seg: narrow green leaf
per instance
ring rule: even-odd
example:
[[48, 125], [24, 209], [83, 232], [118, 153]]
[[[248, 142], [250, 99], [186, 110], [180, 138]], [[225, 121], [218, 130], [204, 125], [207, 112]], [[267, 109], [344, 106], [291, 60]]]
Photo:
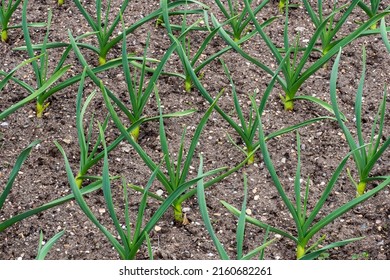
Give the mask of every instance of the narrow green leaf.
[[[44, 260], [47, 254], [57, 241], [60, 238], [64, 235], [65, 231], [66, 230], [61, 230], [63, 231], [59, 232], [53, 236], [50, 240], [47, 241], [43, 247], [41, 247], [42, 241], [40, 238], [40, 245], [36, 259], [37, 260]], [[42, 233], [41, 231], [41, 236], [43, 237]]]

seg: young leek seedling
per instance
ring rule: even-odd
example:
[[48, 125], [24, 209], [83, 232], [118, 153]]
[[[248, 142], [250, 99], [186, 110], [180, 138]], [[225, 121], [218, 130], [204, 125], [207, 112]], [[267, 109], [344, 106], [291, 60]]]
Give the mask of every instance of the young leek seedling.
[[[21, 25], [19, 25], [9, 26], [10, 21], [12, 16], [19, 6], [21, 2], [21, 0], [8, 0], [7, 3], [3, 0], [2, 0], [0, 4], [0, 21], [1, 41], [4, 42], [8, 42], [9, 38], [8, 30], [17, 28], [21, 28]], [[39, 23], [35, 23], [30, 25], [30, 27], [41, 27], [45, 26], [45, 24]]]
[[3, 0], [0, 6], [0, 13], [1, 33], [1, 41], [3, 42], [7, 42], [8, 40], [8, 31], [9, 27], [8, 25], [11, 18], [13, 14], [19, 5], [21, 1], [22, 0], [15, 0], [17, 1], [9, 0], [8, 1], [7, 5]]
[[[320, 36], [321, 46], [320, 50], [323, 56], [338, 43], [344, 37], [340, 37], [340, 29], [344, 26], [348, 19], [355, 10], [356, 12], [356, 6], [359, 5], [359, 6], [364, 2], [357, 0], [352, 1], [337, 8], [337, 2], [335, 2], [333, 8], [332, 12], [329, 16], [329, 19], [323, 15], [323, 5], [322, 0], [317, 0], [317, 13], [312, 7], [309, 0], [303, 0], [304, 5], [312, 21], [317, 29], [323, 22], [327, 20], [327, 24]], [[369, 31], [364, 31], [358, 36], [367, 36], [380, 33], [380, 30], [376, 30], [377, 21], [371, 21], [372, 27], [367, 26], [366, 29], [373, 29]], [[376, 9], [375, 13], [371, 14], [370, 19], [379, 14]], [[341, 17], [336, 20], [335, 19], [336, 16]], [[372, 28], [374, 26], [376, 28]]]
[[[365, 48], [363, 48], [363, 69], [357, 91], [355, 103], [355, 122], [358, 140], [356, 141], [340, 116], [337, 101], [337, 87], [338, 69], [341, 53], [341, 49], [336, 59], [331, 73], [330, 88], [331, 100], [336, 118], [345, 136], [351, 151], [355, 151], [352, 153], [355, 162], [359, 177], [358, 183], [356, 182], [348, 172], [349, 176], [356, 188], [358, 197], [359, 196], [363, 195], [366, 190], [367, 184], [369, 181], [381, 179], [385, 179], [390, 176], [390, 174], [383, 176], [377, 176], [371, 177], [370, 173], [375, 165], [383, 154], [388, 148], [390, 144], [390, 138], [386, 138], [383, 134], [385, 121], [386, 107], [387, 89], [385, 85], [383, 98], [376, 115], [371, 130], [371, 134], [367, 146], [357, 150], [357, 147], [365, 145], [362, 126], [362, 107], [363, 91], [366, 67], [366, 55]], [[385, 139], [383, 143], [381, 139]]]
[[[51, 77], [48, 77], [48, 67], [49, 55], [46, 48], [48, 40], [52, 16], [51, 10], [49, 10], [47, 24], [47, 29], [41, 51], [41, 56], [39, 62], [35, 61], [31, 61], [36, 79], [36, 89], [42, 91], [36, 97], [37, 101], [36, 106], [36, 113], [38, 118], [42, 117], [44, 109], [50, 104], [46, 102], [48, 97], [45, 93], [49, 86], [50, 86], [57, 80], [66, 73], [66, 72], [70, 67], [70, 65], [62, 67], [63, 65], [71, 49], [72, 48], [68, 48], [63, 54]], [[28, 55], [32, 58], [35, 56], [30, 37], [27, 21], [27, 10], [28, 0], [24, 1], [22, 16], [22, 22], [24, 37], [26, 43]], [[40, 89], [44, 88], [44, 90]]]

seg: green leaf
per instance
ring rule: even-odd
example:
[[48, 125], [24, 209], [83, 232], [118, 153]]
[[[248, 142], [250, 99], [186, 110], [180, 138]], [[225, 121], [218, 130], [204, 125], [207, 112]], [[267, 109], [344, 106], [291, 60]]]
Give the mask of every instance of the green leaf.
[[47, 241], [43, 247], [41, 247], [43, 239], [43, 237], [42, 230], [40, 234], [39, 247], [37, 255], [36, 260], [44, 260], [47, 254], [53, 246], [57, 241], [60, 238], [64, 235], [65, 231], [66, 230], [62, 230], [62, 231], [54, 235], [51, 239]]
[[365, 237], [360, 237], [356, 238], [353, 238], [341, 241], [335, 242], [325, 246], [320, 249], [305, 255], [304, 256], [299, 259], [301, 260], [312, 260], [316, 258], [323, 253], [333, 248], [338, 247], [344, 246], [352, 242], [360, 240], [364, 238]]

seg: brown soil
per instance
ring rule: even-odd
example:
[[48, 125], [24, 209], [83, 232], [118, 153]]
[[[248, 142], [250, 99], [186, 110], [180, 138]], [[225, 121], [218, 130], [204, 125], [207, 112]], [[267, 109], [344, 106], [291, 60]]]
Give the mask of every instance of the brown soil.
[[[19, 152], [35, 139], [42, 139], [41, 143], [26, 161], [0, 214], [1, 221], [29, 209], [70, 193], [63, 158], [54, 144], [55, 139], [63, 146], [76, 174], [79, 161], [79, 152], [75, 119], [77, 84], [53, 95], [42, 119], [35, 118], [33, 102], [22, 108], [0, 123], [0, 190], [4, 186]], [[0, 259], [33, 259], [36, 255], [40, 230], [47, 239], [64, 228], [66, 232], [48, 255], [47, 259], [119, 259], [118, 255], [104, 236], [83, 213], [77, 203], [72, 201], [17, 223], [0, 234]], [[235, 258], [237, 219], [221, 205], [220, 200], [225, 200], [240, 209], [243, 197], [243, 172], [248, 176], [248, 205], [253, 217], [296, 234], [293, 220], [278, 194], [258, 151], [255, 164], [246, 167], [206, 190], [207, 204], [214, 228], [231, 257]], [[329, 251], [323, 258], [336, 259], [368, 258], [373, 259], [390, 259], [390, 192], [386, 189], [328, 225], [318, 234], [327, 236], [324, 244], [365, 235], [362, 240]], [[367, 48], [367, 73], [364, 92], [363, 119], [367, 135], [383, 94], [383, 86], [390, 83], [390, 58], [379, 35], [359, 38], [343, 50], [338, 83], [340, 107], [347, 117], [349, 127], [353, 128], [353, 110], [356, 90], [362, 67], [362, 45]], [[161, 229], [150, 234], [155, 259], [219, 259], [218, 254], [200, 216], [196, 196], [184, 202], [190, 222], [187, 226], [174, 223], [171, 208], [157, 224]], [[333, 172], [349, 149], [336, 122], [324, 121], [299, 130], [302, 144], [302, 179], [311, 179], [309, 207], [313, 207]], [[164, 122], [172, 153], [177, 153], [183, 128], [187, 128], [186, 143], [187, 148], [195, 128], [209, 105], [195, 88], [191, 93], [185, 93], [182, 79], [162, 76], [159, 80], [158, 87], [165, 113], [195, 108], [197, 112], [187, 117], [168, 119]], [[196, 154], [202, 153], [205, 162], [204, 171], [224, 166], [233, 167], [243, 160], [244, 156], [228, 139], [228, 134], [240, 144], [239, 137], [215, 111], [211, 116], [201, 137]], [[40, 0], [29, 2], [28, 22], [46, 21], [48, 8], [54, 12], [50, 41], [68, 41], [67, 30], [76, 36], [91, 30], [72, 1], [67, 1], [63, 7], [57, 7], [53, 1]], [[232, 74], [245, 114], [249, 113], [249, 95], [257, 91], [259, 100], [271, 78], [261, 70], [245, 60], [233, 51], [222, 56]], [[263, 122], [266, 133], [318, 116], [328, 114], [325, 110], [314, 104], [298, 101], [293, 112], [285, 112], [279, 98], [280, 87], [276, 86], [268, 101]], [[285, 190], [292, 197], [297, 155], [295, 132], [268, 141], [268, 148]], [[122, 143], [109, 156], [110, 174], [123, 176], [130, 183], [144, 187], [152, 173], [128, 144]], [[128, 51], [142, 56], [148, 32], [150, 36], [149, 57], [160, 59], [169, 45], [166, 29], [149, 22], [128, 36]], [[211, 95], [215, 96], [223, 87], [226, 91], [217, 104], [233, 117], [234, 107], [229, 82], [219, 61], [214, 61], [204, 69], [202, 83]], [[23, 33], [19, 28], [10, 31], [10, 44], [1, 44], [2, 70], [9, 71], [27, 57], [26, 52], [12, 50], [24, 44]], [[344, 171], [321, 212], [321, 217], [355, 197], [355, 190]], [[328, 67], [320, 70], [302, 86], [298, 94], [316, 96], [329, 102], [329, 81], [332, 59]], [[158, 132], [158, 121], [142, 125], [139, 143], [156, 162], [161, 161], [161, 149]], [[265, 259], [295, 259], [295, 245], [285, 237], [266, 248]], [[131, 1], [124, 18], [129, 25], [159, 7], [158, 1]], [[307, 39], [313, 31], [309, 18], [302, 7], [290, 11], [290, 30], [292, 34], [303, 28], [302, 40]], [[105, 226], [113, 232], [114, 228], [105, 205], [102, 190], [87, 196], [87, 202]], [[126, 100], [126, 87], [122, 69], [118, 68], [99, 75], [120, 98]], [[0, 96], [0, 110], [4, 110], [27, 95], [23, 89], [11, 82], [3, 90]], [[268, 65], [276, 65], [258, 36], [243, 45], [243, 49]], [[244, 248], [246, 252], [263, 243], [264, 230], [248, 224], [246, 232]], [[107, 113], [101, 96], [97, 94], [89, 108], [88, 116], [94, 114], [101, 122]], [[266, 29], [278, 46], [282, 44], [283, 16]], [[373, 174], [388, 175], [390, 170], [390, 154], [388, 150], [376, 165]], [[220, 36], [216, 36], [205, 52], [206, 57], [227, 45]], [[118, 213], [122, 214], [124, 209], [121, 198], [120, 181], [113, 181], [113, 187]], [[264, 20], [278, 14], [277, 3], [270, 2], [259, 15]], [[26, 67], [15, 75], [31, 85], [35, 83], [32, 69]], [[180, 72], [182, 68], [178, 56], [174, 53], [165, 70]], [[367, 19], [358, 9], [342, 32], [356, 26], [354, 21]], [[72, 53], [67, 63], [72, 64], [71, 76], [82, 71], [78, 61]], [[144, 110], [146, 115], [154, 115], [158, 113], [154, 95]], [[107, 141], [111, 141], [119, 134], [114, 124], [110, 123], [106, 132]], [[150, 198], [145, 216], [146, 220], [157, 208], [159, 203]], [[31, 36], [34, 42], [43, 42], [44, 29], [34, 29]], [[203, 32], [194, 32], [192, 41], [193, 49], [202, 42]], [[220, 19], [224, 20], [218, 12], [214, 1], [203, 0]], [[140, 196], [134, 193], [129, 206], [136, 211]], [[50, 65], [54, 66], [61, 53], [51, 50]], [[109, 54], [109, 59], [120, 56], [121, 48], [119, 44]], [[85, 55], [92, 65], [96, 65], [97, 57], [86, 50]], [[196, 156], [192, 165], [191, 176], [196, 175], [199, 160]], [[388, 137], [390, 116], [386, 114], [384, 135]], [[137, 259], [148, 259], [146, 248], [142, 247]], [[21, 23], [21, 11], [17, 10], [13, 19], [14, 23]], [[84, 1], [87, 9], [94, 13], [93, 1]], [[100, 164], [88, 174], [101, 175]], [[86, 95], [97, 87], [88, 82]], [[352, 159], [348, 164], [352, 174], [356, 174]], [[155, 182], [151, 190], [156, 191], [162, 186]], [[112, 1], [115, 9], [121, 1]]]

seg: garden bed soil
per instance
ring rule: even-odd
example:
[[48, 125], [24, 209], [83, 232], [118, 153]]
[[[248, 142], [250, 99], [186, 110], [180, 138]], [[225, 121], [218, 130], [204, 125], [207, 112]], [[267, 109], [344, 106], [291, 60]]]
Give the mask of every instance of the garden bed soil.
[[[71, 193], [62, 156], [53, 141], [57, 141], [64, 147], [73, 169], [77, 173], [79, 154], [75, 116], [77, 84], [54, 94], [41, 120], [35, 117], [35, 104], [31, 102], [0, 122], [0, 190], [4, 186], [17, 157], [24, 148], [34, 140], [42, 140], [23, 165], [11, 192], [0, 214], [1, 221], [24, 211]], [[64, 236], [55, 244], [46, 259], [119, 259], [118, 255], [106, 238], [82, 212], [76, 202], [72, 201], [24, 220], [0, 233], [0, 260], [35, 259], [41, 230], [46, 240], [61, 230], [66, 229]], [[216, 233], [232, 259], [236, 256], [236, 233], [237, 219], [222, 206], [221, 199], [240, 209], [243, 199], [243, 173], [248, 177], [248, 209], [253, 217], [296, 234], [293, 220], [275, 188], [258, 151], [254, 165], [247, 166], [206, 190], [206, 198], [210, 217]], [[390, 259], [390, 189], [386, 189], [326, 226], [316, 238], [327, 235], [323, 244], [361, 236], [366, 238], [343, 247], [335, 248], [320, 257], [328, 259]], [[339, 105], [349, 121], [347, 125], [353, 130], [354, 100], [362, 69], [362, 46], [367, 49], [367, 72], [364, 89], [363, 120], [367, 136], [383, 95], [384, 84], [390, 84], [390, 60], [380, 36], [358, 38], [343, 50], [339, 71], [338, 88]], [[194, 196], [183, 204], [189, 224], [183, 225], [173, 221], [173, 213], [170, 208], [150, 234], [154, 259], [220, 259], [200, 215], [197, 200]], [[310, 176], [309, 208], [315, 204], [332, 174], [349, 150], [336, 121], [328, 120], [299, 129], [302, 146], [302, 178], [305, 182]], [[209, 105], [195, 88], [191, 93], [185, 92], [182, 79], [162, 75], [157, 86], [165, 113], [196, 108], [196, 113], [189, 116], [164, 120], [165, 127], [171, 151], [176, 155], [183, 129], [187, 128], [185, 145], [187, 149], [196, 127]], [[239, 137], [217, 112], [213, 112], [202, 134], [189, 175], [196, 176], [199, 160], [197, 154], [202, 153], [205, 171], [225, 166], [234, 167], [246, 157], [228, 139], [228, 134], [240, 145]], [[71, 0], [59, 7], [52, 1], [29, 1], [28, 22], [46, 21], [48, 8], [53, 10], [53, 21], [49, 41], [68, 41], [67, 29], [77, 36], [91, 30]], [[222, 56], [232, 74], [244, 112], [248, 116], [250, 105], [249, 95], [257, 92], [256, 100], [260, 99], [271, 77], [236, 53], [231, 51]], [[297, 101], [293, 112], [285, 112], [279, 98], [280, 87], [276, 86], [269, 98], [263, 117], [263, 126], [266, 133], [318, 116], [328, 115], [327, 111], [314, 104], [302, 101]], [[289, 133], [267, 142], [269, 151], [286, 192], [292, 197], [297, 158], [296, 133]], [[124, 142], [109, 154], [109, 174], [122, 176], [131, 184], [145, 186], [151, 175], [150, 171], [129, 144]], [[129, 51], [141, 56], [150, 33], [149, 57], [161, 58], [170, 43], [165, 29], [151, 22], [141, 27], [127, 37]], [[222, 88], [226, 90], [217, 104], [229, 114], [235, 116], [231, 87], [220, 63], [217, 59], [203, 70], [202, 84], [214, 98]], [[344, 171], [320, 213], [321, 218], [356, 196], [355, 190]], [[12, 29], [9, 44], [1, 44], [2, 70], [9, 71], [26, 58], [28, 54], [12, 49], [25, 44], [21, 29]], [[329, 80], [333, 58], [327, 66], [319, 70], [300, 89], [299, 94], [316, 96], [329, 102]], [[158, 121], [142, 124], [139, 143], [157, 163], [162, 159]], [[303, 8], [291, 9], [289, 31], [294, 34], [300, 29], [302, 41], [309, 38], [313, 28]], [[86, 195], [87, 203], [103, 224], [114, 233], [114, 228], [105, 205], [102, 190]], [[122, 69], [116, 68], [98, 75], [121, 100], [126, 100], [126, 86]], [[126, 24], [131, 24], [159, 7], [159, 1], [131, 1], [124, 17]], [[295, 245], [285, 237], [266, 248], [265, 259], [295, 259]], [[2, 111], [26, 96], [26, 91], [10, 82], [0, 94], [0, 110]], [[242, 46], [244, 50], [275, 68], [275, 64], [262, 41], [256, 36]], [[248, 252], [263, 243], [265, 231], [248, 223], [245, 236], [244, 251]], [[107, 113], [99, 90], [86, 114], [102, 121]], [[271, 38], [281, 46], [284, 18], [280, 17], [266, 29]], [[390, 170], [390, 154], [388, 150], [375, 166], [373, 174], [386, 175]], [[120, 180], [114, 180], [112, 184], [117, 211], [121, 216], [124, 210]], [[277, 3], [270, 2], [259, 14], [259, 20], [278, 14]], [[206, 57], [227, 45], [217, 35], [205, 51]], [[180, 72], [182, 68], [177, 54], [172, 54], [165, 71]], [[32, 85], [34, 80], [32, 69], [25, 67], [16, 75]], [[72, 65], [69, 76], [81, 72], [81, 67], [75, 55], [71, 54], [67, 62]], [[150, 197], [144, 219], [148, 220], [160, 204]], [[145, 115], [158, 115], [154, 94], [146, 106]], [[111, 121], [105, 133], [108, 143], [120, 134]], [[130, 209], [136, 213], [141, 195], [131, 191]], [[34, 42], [42, 42], [45, 29], [35, 29], [30, 33]], [[193, 49], [203, 41], [203, 32], [193, 32], [191, 39]], [[50, 65], [55, 65], [62, 51], [50, 50]], [[224, 20], [213, 1], [204, 1], [218, 17], [220, 21]], [[97, 57], [91, 52], [83, 51], [90, 64], [97, 66]], [[109, 54], [108, 60], [120, 56], [121, 46], [117, 45]], [[390, 115], [387, 110], [384, 135], [388, 138], [390, 129]], [[150, 258], [144, 245], [137, 255], [138, 260]], [[84, 96], [97, 88], [88, 79]], [[89, 11], [93, 14], [95, 1], [83, 1]], [[343, 28], [343, 33], [356, 26], [352, 19]], [[17, 10], [13, 19], [15, 23], [21, 22], [21, 11]], [[100, 164], [88, 174], [101, 176]], [[353, 17], [363, 21], [365, 17], [358, 9]], [[352, 159], [347, 163], [353, 174], [357, 174]], [[112, 18], [121, 1], [113, 1]], [[162, 186], [155, 181], [151, 190], [155, 192]]]

